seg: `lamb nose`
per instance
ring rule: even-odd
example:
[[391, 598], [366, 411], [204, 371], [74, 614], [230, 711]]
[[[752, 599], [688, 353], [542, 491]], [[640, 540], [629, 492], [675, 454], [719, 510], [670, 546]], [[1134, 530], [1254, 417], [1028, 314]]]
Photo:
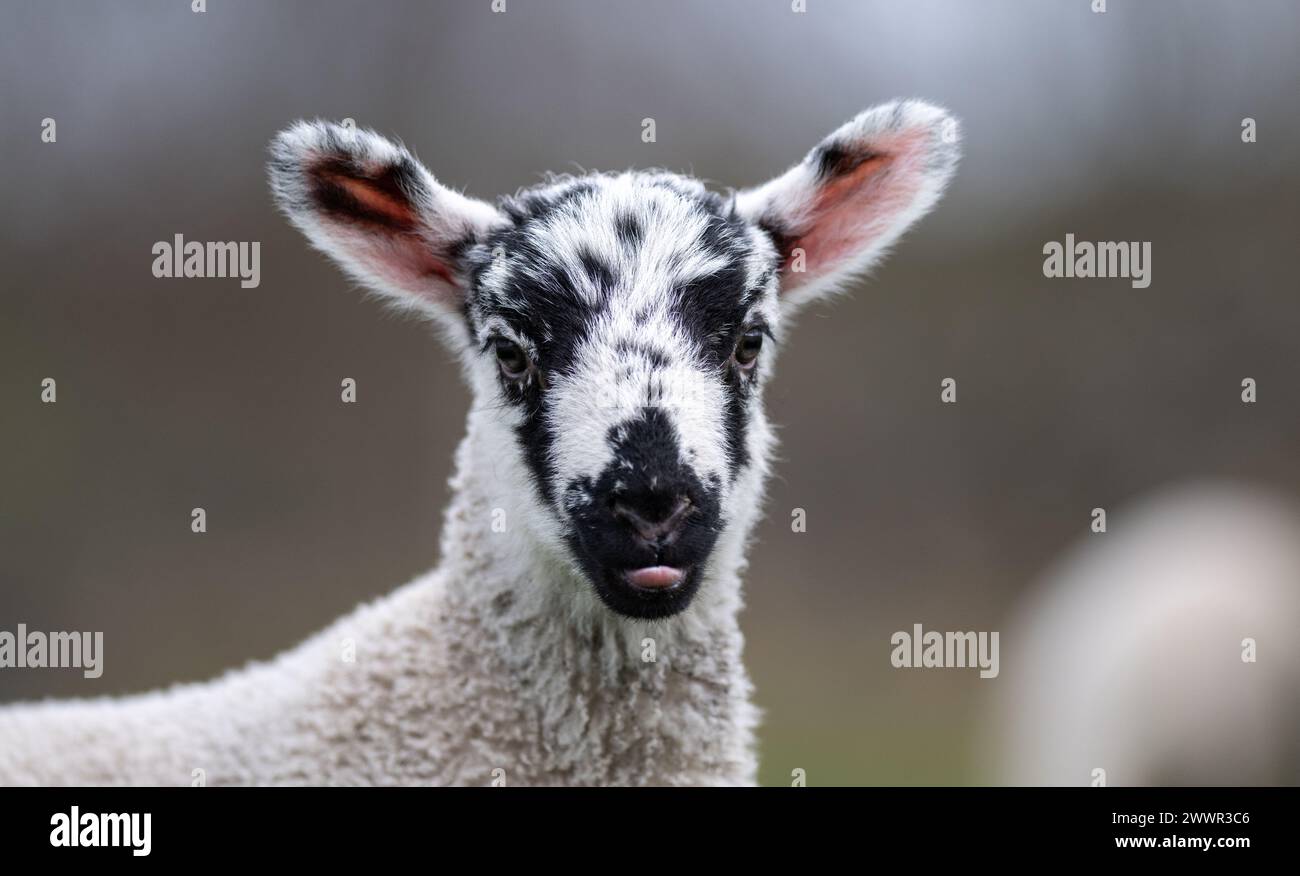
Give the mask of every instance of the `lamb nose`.
[[667, 543], [675, 537], [693, 507], [687, 496], [678, 496], [670, 502], [654, 501], [639, 504], [635, 507], [622, 501], [615, 502], [613, 508], [614, 515], [633, 527], [642, 539], [650, 543]]

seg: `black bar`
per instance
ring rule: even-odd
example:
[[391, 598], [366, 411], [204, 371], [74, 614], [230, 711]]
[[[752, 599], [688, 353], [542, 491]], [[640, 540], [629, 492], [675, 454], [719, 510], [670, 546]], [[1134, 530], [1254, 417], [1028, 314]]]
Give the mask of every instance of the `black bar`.
[[[1249, 854], [1282, 855], [1290, 847], [1300, 791], [1293, 788], [870, 788], [670, 789], [200, 788], [0, 788], [0, 846], [5, 854], [36, 854], [52, 861], [73, 856], [81, 860], [146, 858], [206, 863], [285, 859], [328, 862], [405, 852], [478, 855], [537, 854], [536, 865], [566, 847], [583, 856], [605, 842], [612, 851], [683, 854], [671, 838], [686, 833], [681, 842], [752, 851], [805, 849], [810, 855], [845, 854], [869, 862], [876, 854], [906, 852], [934, 856], [1014, 858], [1047, 853], [1059, 861], [1081, 856], [1183, 863], [1195, 859], [1229, 863]], [[84, 831], [88, 814], [149, 813], [149, 855], [134, 856], [130, 837], [117, 847], [53, 846], [59, 816], [71, 817], [74, 805]], [[1205, 849], [1185, 845], [1190, 837], [1211, 842]]]

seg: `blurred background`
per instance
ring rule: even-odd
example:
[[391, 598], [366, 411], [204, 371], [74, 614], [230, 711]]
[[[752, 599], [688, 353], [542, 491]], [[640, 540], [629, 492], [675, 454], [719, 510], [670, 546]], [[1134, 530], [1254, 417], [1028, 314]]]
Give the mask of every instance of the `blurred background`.
[[[0, 629], [104, 630], [105, 674], [93, 682], [74, 671], [0, 671], [0, 700], [141, 691], [269, 656], [434, 564], [446, 481], [468, 401], [455, 366], [427, 329], [365, 300], [272, 209], [263, 175], [267, 140], [296, 117], [347, 118], [403, 139], [444, 183], [487, 198], [535, 183], [543, 171], [661, 166], [732, 187], [765, 181], [862, 108], [903, 95], [940, 102], [965, 121], [966, 157], [948, 196], [871, 279], [840, 300], [810, 309], [790, 338], [768, 400], [784, 444], [747, 584], [747, 658], [764, 712], [761, 780], [782, 785], [801, 767], [812, 784], [958, 784], [1012, 781], [1087, 784], [1100, 752], [1049, 743], [1108, 710], [1123, 709], [1125, 724], [1104, 723], [1117, 749], [1146, 738], [1151, 762], [1116, 768], [1109, 781], [1300, 781], [1294, 714], [1300, 659], [1286, 640], [1300, 617], [1292, 503], [1300, 497], [1300, 304], [1294, 264], [1300, 219], [1300, 6], [1289, 2], [1112, 2], [1098, 15], [1088, 1], [809, 0], [802, 15], [786, 0], [568, 0], [453, 3], [211, 0], [199, 15], [185, 2], [4, 2], [0, 7], [0, 148], [7, 170], [0, 229]], [[919, 623], [927, 630], [1001, 630], [1001, 675], [892, 669], [890, 635]], [[188, 239], [261, 241], [261, 282], [154, 279], [151, 246], [178, 233]], [[1153, 281], [1044, 279], [1042, 246], [1070, 233], [1080, 240], [1151, 241]], [[1160, 636], [1188, 629], [1179, 582], [1202, 569], [1198, 619], [1216, 633], [1165, 647]], [[1264, 748], [1268, 757], [1237, 769], [1215, 752]], [[1178, 752], [1159, 749], [1170, 719], [1192, 736]], [[1121, 628], [1147, 644], [1110, 662]], [[1242, 664], [1238, 641], [1260, 636], [1259, 664]], [[339, 405], [339, 380], [357, 379], [360, 404]], [[192, 507], [208, 510], [206, 537], [189, 532]], [[1092, 508], [1107, 508], [1109, 533], [1090, 534]], [[958, 404], [939, 403], [942, 378], [957, 379]], [[42, 378], [57, 378], [58, 404], [40, 403]], [[1258, 733], [1224, 736], [1212, 716]], [[790, 531], [794, 507], [807, 510], [807, 532]], [[1256, 404], [1240, 400], [1244, 377], [1258, 383]], [[657, 143], [641, 142], [644, 117], [656, 119]], [[57, 120], [57, 143], [40, 140], [45, 117]], [[1245, 117], [1257, 120], [1257, 143], [1241, 142]], [[1243, 609], [1229, 625], [1214, 598]], [[1045, 749], [1016, 760], [1023, 739]], [[1126, 609], [1151, 591], [1139, 620]]]

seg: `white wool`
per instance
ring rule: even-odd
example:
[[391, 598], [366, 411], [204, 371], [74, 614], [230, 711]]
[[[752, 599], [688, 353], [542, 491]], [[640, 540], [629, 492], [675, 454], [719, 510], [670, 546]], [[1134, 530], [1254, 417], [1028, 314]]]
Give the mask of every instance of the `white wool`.
[[[0, 709], [0, 784], [190, 784], [194, 769], [202, 769], [208, 784], [488, 785], [500, 774], [511, 785], [746, 784], [755, 782], [753, 735], [757, 714], [741, 659], [738, 564], [733, 560], [687, 613], [668, 622], [635, 623], [591, 611], [572, 619], [562, 605], [566, 592], [585, 593], [586, 587], [558, 566], [547, 570], [551, 581], [539, 581], [535, 560], [511, 555], [508, 535], [491, 531], [491, 512], [473, 455], [474, 420], [459, 452], [454, 499], [446, 514], [443, 567], [360, 609], [273, 661], [252, 665], [206, 684], [185, 685], [141, 696], [39, 704]], [[645, 637], [655, 639], [655, 662], [642, 661]], [[355, 643], [355, 663], [343, 660], [345, 639]], [[738, 557], [737, 545], [718, 548]]]
[[[715, 549], [714, 575], [686, 613], [666, 621], [630, 621], [606, 613], [564, 561], [519, 552], [520, 540], [492, 530], [493, 511], [501, 501], [494, 464], [484, 459], [482, 432], [496, 424], [483, 410], [475, 409], [457, 456], [454, 499], [445, 514], [442, 567], [365, 606], [271, 662], [250, 665], [209, 683], [180, 686], [147, 695], [0, 708], [0, 784], [186, 785], [200, 768], [208, 784], [398, 785], [489, 784], [501, 769], [508, 785], [753, 784], [756, 770], [753, 734], [758, 715], [741, 657], [743, 641], [737, 620], [746, 518]], [[647, 638], [654, 639], [655, 662], [642, 660]], [[345, 642], [355, 643], [355, 662], [344, 662]]]

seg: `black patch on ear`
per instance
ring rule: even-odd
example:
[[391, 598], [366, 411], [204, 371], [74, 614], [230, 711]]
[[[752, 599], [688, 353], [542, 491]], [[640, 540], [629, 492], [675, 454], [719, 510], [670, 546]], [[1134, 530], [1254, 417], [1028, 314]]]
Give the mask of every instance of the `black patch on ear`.
[[866, 150], [851, 150], [832, 143], [819, 145], [809, 158], [816, 166], [819, 180], [825, 181], [851, 172], [864, 163], [878, 157], [876, 153]]
[[423, 193], [422, 182], [413, 161], [404, 156], [397, 162], [372, 171], [363, 170], [349, 157], [332, 156], [316, 160], [307, 171], [311, 194], [318, 209], [339, 220], [378, 226], [394, 231], [409, 232], [417, 227], [419, 220], [416, 205]]

